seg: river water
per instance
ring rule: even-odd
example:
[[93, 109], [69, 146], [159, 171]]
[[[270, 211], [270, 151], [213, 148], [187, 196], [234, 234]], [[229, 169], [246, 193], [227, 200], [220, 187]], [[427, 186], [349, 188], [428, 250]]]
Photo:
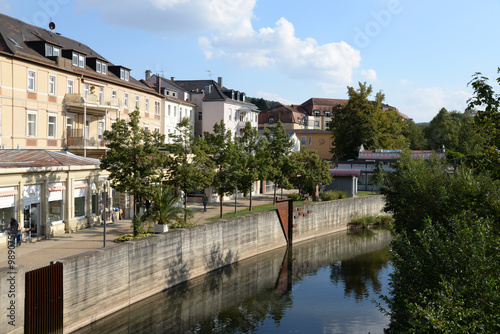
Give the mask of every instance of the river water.
[[387, 295], [388, 277], [392, 269], [390, 265], [388, 245], [391, 239], [390, 231], [382, 230], [371, 230], [363, 232], [340, 232], [297, 244], [290, 248], [283, 248], [245, 260], [191, 280], [133, 305], [77, 331], [76, 333], [373, 333], [382, 333], [389, 320], [378, 309], [373, 300], [380, 301], [380, 295]]

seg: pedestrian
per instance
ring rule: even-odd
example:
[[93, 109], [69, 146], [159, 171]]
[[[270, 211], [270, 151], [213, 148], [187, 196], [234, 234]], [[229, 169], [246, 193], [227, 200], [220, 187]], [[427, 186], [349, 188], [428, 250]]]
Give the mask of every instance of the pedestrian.
[[205, 193], [202, 199], [204, 210], [203, 212], [207, 212], [207, 208], [208, 198], [206, 194]]
[[18, 231], [19, 225], [19, 224], [17, 220], [13, 217], [12, 217], [10, 222], [9, 225], [9, 229], [11, 236], [11, 238], [12, 246], [15, 247], [17, 243], [19, 230]]
[[18, 230], [17, 241], [17, 245], [18, 247], [21, 246], [22, 240], [23, 239], [22, 236], [22, 225], [20, 224], [18, 224]]

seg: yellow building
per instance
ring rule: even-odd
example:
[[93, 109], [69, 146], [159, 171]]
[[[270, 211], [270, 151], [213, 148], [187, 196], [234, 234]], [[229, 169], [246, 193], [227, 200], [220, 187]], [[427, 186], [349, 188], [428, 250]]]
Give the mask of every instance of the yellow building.
[[111, 124], [118, 119], [127, 118], [127, 114], [138, 107], [141, 112], [143, 127], [163, 132], [161, 114], [163, 97], [152, 88], [130, 76], [130, 68], [114, 64], [87, 46], [54, 32], [30, 25], [16, 19], [0, 14], [0, 32], [2, 40], [0, 44], [0, 104], [1, 116], [0, 123], [1, 147], [5, 149], [13, 148], [30, 149], [67, 150], [76, 154], [96, 158], [102, 155], [105, 150], [103, 131], [111, 129]]

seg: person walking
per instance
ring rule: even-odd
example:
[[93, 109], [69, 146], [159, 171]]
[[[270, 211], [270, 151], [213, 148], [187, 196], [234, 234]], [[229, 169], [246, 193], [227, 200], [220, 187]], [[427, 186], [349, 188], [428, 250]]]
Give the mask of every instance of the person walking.
[[207, 212], [207, 208], [208, 198], [206, 194], [205, 193], [202, 199], [204, 210], [203, 212]]
[[17, 220], [13, 217], [12, 217], [10, 222], [9, 225], [9, 229], [11, 237], [12, 247], [15, 247], [18, 242], [19, 226], [19, 224]]

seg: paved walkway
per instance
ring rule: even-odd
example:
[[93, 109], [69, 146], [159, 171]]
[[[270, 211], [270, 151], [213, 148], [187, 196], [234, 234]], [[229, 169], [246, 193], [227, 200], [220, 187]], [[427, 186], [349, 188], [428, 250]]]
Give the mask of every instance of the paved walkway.
[[[50, 265], [50, 262], [70, 256], [83, 253], [103, 247], [103, 225], [95, 227], [81, 230], [77, 232], [59, 235], [49, 239], [32, 242], [23, 242], [22, 246], [15, 248], [15, 261], [16, 265], [23, 265], [27, 271]], [[106, 229], [106, 246], [114, 244], [116, 239], [123, 234], [132, 233], [132, 227], [131, 220], [120, 220], [114, 223], [108, 223]], [[193, 221], [199, 224], [207, 222], [207, 218], [218, 216], [220, 211], [219, 203], [211, 203], [207, 205], [207, 212], [203, 213], [203, 205], [200, 203], [192, 203], [188, 202], [188, 207], [194, 210], [195, 214]], [[268, 203], [272, 203], [272, 193], [267, 195], [261, 195], [253, 196], [253, 201], [252, 205], [256, 206]], [[4, 248], [0, 250], [0, 268], [8, 266], [8, 249]], [[232, 201], [227, 201], [223, 203], [223, 213], [234, 212], [234, 200]], [[238, 210], [247, 208], [249, 204], [249, 200], [247, 196], [246, 198], [238, 198]], [[277, 197], [280, 198], [280, 192]]]

